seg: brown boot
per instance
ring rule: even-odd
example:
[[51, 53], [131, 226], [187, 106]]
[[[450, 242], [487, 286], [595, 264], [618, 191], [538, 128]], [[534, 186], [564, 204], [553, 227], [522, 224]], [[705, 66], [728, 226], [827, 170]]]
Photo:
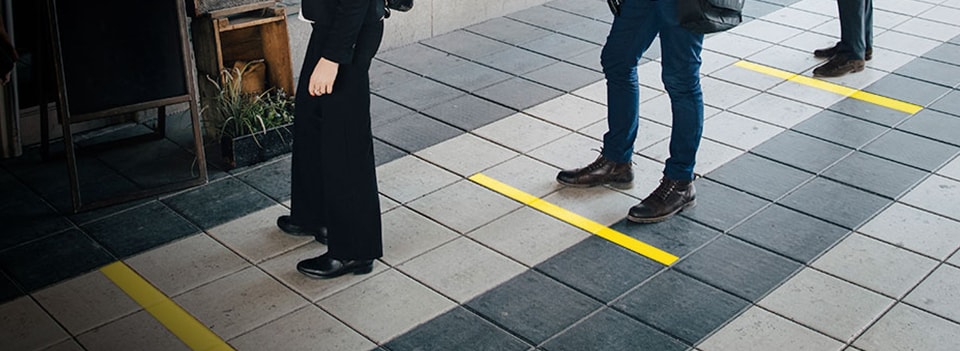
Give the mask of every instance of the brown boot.
[[692, 207], [696, 205], [695, 197], [695, 188], [692, 180], [685, 181], [673, 180], [664, 177], [660, 182], [660, 184], [652, 193], [639, 204], [631, 208], [628, 213], [627, 219], [633, 222], [642, 223], [653, 223], [663, 221], [682, 211], [684, 209]]
[[865, 60], [849, 59], [839, 56], [835, 56], [829, 60], [829, 61], [818, 67], [813, 72], [814, 76], [819, 77], [839, 77], [849, 73], [861, 72], [865, 66]]
[[[832, 58], [838, 54], [839, 50], [840, 42], [831, 47], [827, 48], [818, 49], [814, 51], [814, 56], [818, 58]], [[870, 61], [872, 58], [872, 48], [866, 48], [864, 56], [864, 61]]]
[[556, 179], [561, 184], [574, 187], [590, 187], [607, 184], [614, 187], [622, 189], [628, 189], [632, 187], [633, 178], [632, 165], [630, 162], [622, 163], [617, 163], [610, 160], [601, 155], [592, 163], [585, 167], [571, 170], [564, 170], [559, 173]]

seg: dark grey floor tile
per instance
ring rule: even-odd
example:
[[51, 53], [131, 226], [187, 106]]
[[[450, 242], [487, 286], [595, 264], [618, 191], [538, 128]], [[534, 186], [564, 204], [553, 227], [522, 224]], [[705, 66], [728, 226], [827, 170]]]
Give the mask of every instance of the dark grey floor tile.
[[808, 263], [849, 233], [849, 229], [843, 228], [804, 214], [778, 205], [774, 205], [765, 209], [731, 231], [729, 234], [756, 245], [778, 253], [803, 263]]
[[856, 152], [823, 172], [823, 176], [891, 199], [896, 199], [922, 180], [929, 173], [914, 168], [864, 153]]
[[935, 110], [956, 116], [960, 116], [960, 90], [953, 90], [930, 106], [929, 108]]
[[471, 131], [516, 113], [514, 110], [477, 97], [473, 95], [465, 95], [456, 99], [442, 103], [422, 112], [427, 115], [466, 131]]
[[697, 206], [683, 211], [681, 215], [705, 224], [720, 231], [725, 232], [737, 224], [758, 211], [770, 202], [707, 179], [702, 179], [695, 182]]
[[960, 147], [960, 111], [956, 111], [958, 115], [952, 115], [928, 109], [920, 112], [913, 116], [897, 127], [899, 129], [954, 145]]
[[463, 92], [454, 88], [431, 80], [426, 78], [421, 78], [410, 81], [402, 85], [384, 89], [378, 92], [378, 95], [410, 109], [419, 111], [441, 103], [458, 97], [464, 94]]
[[558, 62], [524, 75], [525, 78], [562, 91], [570, 92], [603, 79], [603, 74], [565, 62]]
[[118, 171], [123, 177], [132, 181], [140, 188], [153, 188], [177, 182], [186, 181], [196, 177], [195, 160], [194, 155], [167, 139], [153, 141], [127, 146], [115, 148], [99, 153], [97, 157], [103, 161], [110, 169]]
[[949, 43], [954, 44], [960, 45], [960, 35], [959, 35], [957, 36], [956, 36], [949, 41]]
[[373, 141], [375, 161], [375, 165], [378, 166], [385, 164], [402, 157], [408, 155], [408, 153], [404, 151], [383, 142], [378, 139], [374, 139]]
[[[592, 19], [577, 21], [572, 22], [561, 28], [558, 31], [569, 36], [598, 45], [603, 45], [605, 42], [611, 28], [611, 24], [607, 22], [596, 21]], [[580, 18], [584, 17], [578, 16]]]
[[603, 306], [600, 303], [535, 271], [528, 271], [468, 302], [466, 306], [500, 326], [526, 339], [534, 344], [538, 344]]
[[464, 30], [456, 30], [451, 32], [423, 40], [421, 43], [439, 50], [472, 60], [508, 49], [511, 45], [495, 40]]
[[[66, 160], [54, 158], [48, 161], [25, 161], [10, 170], [22, 183], [28, 187], [61, 213], [72, 213], [73, 209], [72, 198], [72, 191]], [[141, 189], [130, 180], [103, 161], [93, 156], [78, 155], [76, 159], [77, 176], [79, 193], [83, 203], [89, 203], [100, 200], [106, 200], [132, 193]]]
[[97, 243], [78, 229], [70, 230], [0, 252], [0, 267], [21, 287], [28, 293], [66, 279], [74, 277], [93, 270], [116, 260]]
[[825, 110], [794, 127], [793, 130], [797, 131], [852, 148], [860, 148], [872, 140], [889, 130], [889, 128], [862, 120], [848, 115], [829, 110]]
[[37, 195], [18, 182], [11, 181], [3, 183], [0, 193], [0, 220], [3, 224], [3, 229], [0, 235], [0, 250], [2, 250], [70, 228], [74, 225]]
[[569, 27], [574, 24], [581, 23], [594, 20], [580, 16], [561, 10], [545, 6], [534, 6], [529, 8], [509, 14], [506, 17], [536, 26], [548, 29], [549, 30], [562, 32], [562, 29]]
[[613, 16], [607, 6], [597, 6], [597, 4], [593, 2], [578, 0], [553, 0], [545, 4], [546, 6], [582, 16], [601, 20], [607, 23], [612, 22]]
[[786, 7], [787, 6], [791, 5], [800, 1], [801, 0], [759, 0], [761, 1], [769, 3]]
[[[390, 50], [377, 55], [380, 60], [414, 73], [421, 75], [425, 75], [435, 70], [452, 67], [466, 60], [419, 43], [413, 44]], [[401, 85], [405, 86], [410, 80]], [[401, 86], [400, 84], [393, 87]]]
[[428, 76], [443, 83], [465, 91], [471, 92], [511, 78], [511, 75], [473, 62], [464, 62], [456, 66], [449, 68], [437, 70], [428, 74]]
[[402, 117], [415, 113], [416, 111], [404, 106], [388, 100], [378, 95], [371, 95], [371, 127], [374, 128], [393, 122]]
[[622, 247], [596, 236], [591, 236], [585, 240], [556, 255], [548, 260], [536, 266], [536, 269], [551, 277], [604, 302], [609, 302], [664, 268], [663, 265]]
[[527, 73], [557, 62], [558, 60], [520, 48], [512, 48], [478, 59], [477, 62], [504, 72], [514, 75], [519, 75]]
[[551, 32], [535, 26], [505, 17], [497, 17], [475, 25], [466, 28], [467, 31], [473, 32], [505, 43], [517, 45], [537, 39], [551, 34]]
[[742, 12], [744, 16], [748, 16], [754, 18], [759, 18], [774, 12], [783, 8], [784, 6], [762, 1], [744, 1]]
[[20, 290], [20, 288], [15, 285], [11, 279], [1, 272], [0, 273], [0, 304], [4, 303], [24, 295], [25, 293]]
[[98, 242], [115, 257], [122, 259], [138, 254], [199, 232], [197, 228], [165, 205], [159, 202], [151, 202], [145, 205], [82, 226], [83, 230]]
[[802, 267], [799, 263], [728, 236], [723, 236], [679, 262], [675, 267], [680, 271], [712, 285], [750, 301], [755, 302], [780, 284], [798, 269]]
[[546, 343], [541, 349], [549, 351], [574, 351], [589, 350], [622, 351], [652, 350], [661, 351], [675, 351], [686, 350], [690, 347], [675, 339], [612, 309], [605, 308]]
[[410, 72], [404, 69], [388, 63], [379, 59], [374, 59], [369, 72], [370, 76], [370, 86], [371, 92], [377, 92], [381, 90], [396, 86], [401, 85], [412, 80], [422, 78], [420, 75]]
[[409, 350], [413, 351], [482, 350], [498, 351], [503, 350], [514, 350], [521, 351], [529, 349], [531, 346], [473, 313], [461, 307], [458, 307], [421, 325], [392, 340], [383, 346], [390, 350], [397, 351]]
[[929, 171], [933, 171], [937, 169], [960, 151], [959, 147], [896, 130], [892, 130], [864, 147], [862, 151], [909, 165]]
[[960, 45], [949, 43], [944, 43], [939, 46], [923, 54], [921, 57], [955, 65], [960, 64]]
[[815, 175], [750, 153], [746, 153], [727, 163], [706, 175], [707, 178], [771, 201], [777, 199], [811, 178]]
[[818, 177], [783, 199], [779, 202], [783, 205], [849, 229], [856, 229], [888, 205], [892, 200], [871, 193], [838, 183], [829, 179]]
[[950, 88], [921, 80], [894, 74], [885, 76], [862, 90], [864, 91], [899, 100], [908, 102], [922, 106], [926, 106], [942, 96], [950, 90]]
[[720, 232], [682, 216], [677, 216], [666, 221], [650, 224], [640, 224], [631, 222], [625, 219], [615, 224], [611, 228], [676, 256], [681, 257], [691, 252], [713, 238], [721, 234]]
[[732, 318], [749, 305], [749, 302], [673, 270], [667, 270], [615, 302], [612, 306], [619, 310], [690, 344], [695, 344]]
[[[566, 61], [585, 68], [598, 72], [602, 72], [602, 67], [600, 61], [601, 48], [598, 47], [568, 59]], [[639, 62], [640, 66], [650, 60], [644, 58]]]
[[562, 60], [565, 60], [570, 58], [600, 47], [601, 46], [591, 43], [562, 34], [556, 33], [519, 45], [522, 47], [540, 54]]
[[165, 204], [179, 213], [195, 225], [203, 230], [208, 229], [270, 206], [277, 203], [252, 187], [234, 178], [226, 178], [186, 192], [160, 200]]
[[289, 154], [275, 161], [250, 170], [236, 176], [237, 178], [262, 192], [277, 202], [282, 202], [290, 199], [291, 170], [292, 158]]
[[421, 114], [412, 114], [399, 118], [398, 120], [385, 124], [373, 129], [374, 136], [384, 142], [409, 153], [413, 153], [423, 149], [454, 137], [463, 133], [463, 131]]
[[131, 208], [137, 207], [151, 201], [157, 201], [159, 196], [152, 196], [128, 201], [116, 204], [83, 211], [76, 213], [67, 215], [68, 219], [78, 226], [113, 215]]
[[790, 130], [787, 130], [751, 150], [752, 153], [814, 173], [818, 173], [851, 152], [851, 149]]
[[490, 100], [499, 102], [509, 107], [519, 110], [523, 110], [562, 95], [564, 92], [548, 87], [520, 78], [513, 78], [476, 92], [477, 95]]
[[960, 66], [952, 64], [926, 59], [921, 57], [910, 61], [893, 72], [893, 73], [952, 88], [960, 83]]
[[909, 114], [872, 103], [852, 98], [847, 98], [827, 108], [830, 110], [860, 118], [864, 120], [890, 127], [902, 121], [910, 116]]

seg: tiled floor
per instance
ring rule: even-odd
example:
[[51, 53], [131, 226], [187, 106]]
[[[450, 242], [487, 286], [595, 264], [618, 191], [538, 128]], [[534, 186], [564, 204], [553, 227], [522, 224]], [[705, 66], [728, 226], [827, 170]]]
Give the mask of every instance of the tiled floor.
[[[112, 280], [101, 267], [120, 260], [233, 348], [240, 350], [863, 350], [960, 350], [960, 102], [960, 0], [875, 0], [875, 51], [864, 72], [827, 81], [924, 107], [913, 115], [737, 66], [741, 60], [807, 76], [818, 63], [809, 51], [834, 43], [838, 32], [835, 0], [748, 0], [746, 24], [706, 39], [703, 70], [707, 120], [697, 168], [698, 206], [666, 222], [643, 226], [624, 221], [626, 210], [654, 188], [667, 153], [670, 119], [669, 102], [661, 83], [657, 48], [645, 54], [640, 70], [642, 105], [633, 190], [564, 188], [553, 181], [557, 170], [592, 162], [605, 129], [606, 92], [597, 57], [612, 18], [602, 1], [556, 0], [548, 3], [380, 54], [372, 69], [373, 108], [385, 251], [371, 274], [312, 281], [293, 270], [296, 261], [322, 253], [325, 247], [311, 240], [284, 235], [274, 226], [275, 217], [289, 212], [289, 155], [256, 166], [224, 171], [212, 165], [209, 185], [77, 215], [57, 214], [68, 204], [61, 166], [22, 160], [0, 162], [3, 233], [0, 237], [0, 342], [9, 350], [176, 350], [190, 347]], [[679, 257], [668, 267], [467, 179], [478, 172]], [[150, 185], [150, 177], [114, 177], [104, 170], [133, 170], [121, 152], [92, 159], [91, 168], [103, 180], [119, 180], [99, 191], [115, 191], [131, 181]], [[291, 31], [302, 34], [305, 26], [291, 19]]]

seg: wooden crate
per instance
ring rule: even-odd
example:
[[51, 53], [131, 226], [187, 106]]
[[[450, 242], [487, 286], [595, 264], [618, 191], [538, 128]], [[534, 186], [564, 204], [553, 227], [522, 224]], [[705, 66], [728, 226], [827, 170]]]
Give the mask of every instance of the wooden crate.
[[273, 7], [229, 16], [217, 17], [206, 15], [195, 18], [191, 24], [192, 38], [198, 74], [197, 78], [201, 100], [201, 106], [210, 106], [211, 98], [217, 95], [216, 87], [208, 81], [207, 77], [216, 80], [220, 79], [220, 70], [233, 67], [234, 62], [263, 59], [266, 65], [266, 88], [282, 89], [291, 95], [294, 91], [292, 65], [285, 9], [281, 7]]
[[191, 17], [196, 17], [205, 15], [209, 15], [213, 17], [218, 17], [275, 6], [280, 1], [276, 0], [186, 0], [187, 14]]

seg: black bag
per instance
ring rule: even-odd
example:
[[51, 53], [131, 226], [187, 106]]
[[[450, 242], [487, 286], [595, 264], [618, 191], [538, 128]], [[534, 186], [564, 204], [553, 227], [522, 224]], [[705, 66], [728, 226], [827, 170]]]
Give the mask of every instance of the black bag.
[[404, 12], [408, 11], [412, 8], [414, 4], [414, 0], [386, 0], [386, 7], [389, 9]]
[[677, 13], [680, 26], [693, 32], [706, 34], [724, 31], [731, 29], [738, 25], [742, 22], [742, 9], [744, 4], [744, 0], [677, 0]]

